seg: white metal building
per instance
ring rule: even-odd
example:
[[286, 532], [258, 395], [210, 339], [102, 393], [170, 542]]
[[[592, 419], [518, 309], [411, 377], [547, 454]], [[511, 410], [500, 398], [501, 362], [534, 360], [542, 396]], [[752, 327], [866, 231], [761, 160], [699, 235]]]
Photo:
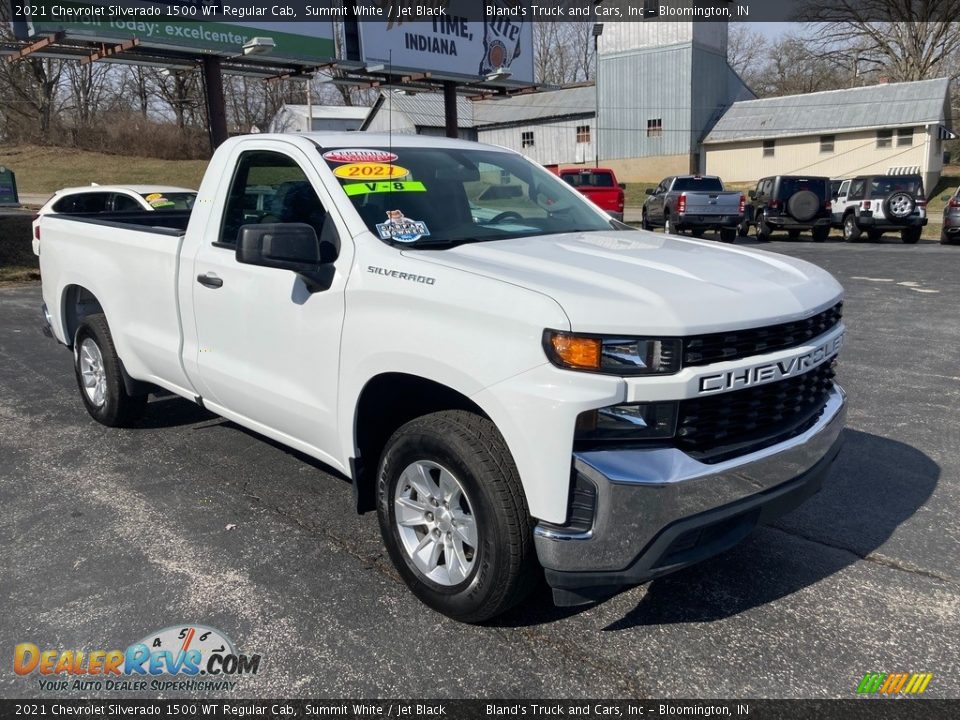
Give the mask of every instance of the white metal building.
[[299, 133], [313, 131], [358, 131], [371, 109], [366, 107], [284, 104], [270, 123], [269, 132], [282, 132]]

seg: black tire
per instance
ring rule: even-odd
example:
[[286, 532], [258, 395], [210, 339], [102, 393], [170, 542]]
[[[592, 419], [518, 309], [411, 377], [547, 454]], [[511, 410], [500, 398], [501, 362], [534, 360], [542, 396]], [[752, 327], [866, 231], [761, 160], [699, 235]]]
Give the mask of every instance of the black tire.
[[942, 230], [940, 237], [940, 244], [945, 245], [949, 245], [954, 244], [954, 240], [947, 234], [945, 230]]
[[788, 230], [788, 236], [790, 240], [795, 240], [799, 238], [801, 231], [796, 229], [791, 229], [793, 230]]
[[734, 243], [736, 239], [737, 235], [737, 228], [721, 228], [719, 231], [719, 237], [721, 242], [728, 243]]
[[814, 218], [821, 205], [821, 200], [814, 192], [807, 190], [800, 190], [792, 195], [786, 202], [786, 206], [788, 214], [799, 222], [806, 222]]
[[[381, 534], [394, 565], [412, 592], [429, 607], [456, 620], [472, 623], [480, 622], [500, 614], [523, 600], [541, 576], [533, 542], [533, 522], [530, 517], [518, 472], [505, 442], [496, 427], [489, 420], [468, 412], [456, 410], [433, 413], [410, 421], [395, 432], [387, 443], [378, 468], [377, 503]], [[476, 529], [477, 543], [472, 559], [472, 568], [462, 581], [455, 584], [443, 584], [433, 581], [417, 567], [404, 545], [396, 522], [395, 492], [405, 470], [422, 461], [446, 468], [452, 474], [468, 499]]]
[[703, 229], [696, 228], [689, 230], [692, 237], [699, 238], [703, 238], [705, 232]]
[[649, 222], [646, 209], [643, 209], [642, 214], [641, 226], [643, 230], [653, 231], [653, 225]]
[[675, 222], [671, 217], [668, 210], [664, 217], [664, 231], [666, 234], [681, 235], [682, 233], [680, 229], [675, 226]]
[[912, 227], [908, 228], [904, 228], [901, 232], [901, 239], [904, 244], [915, 244], [919, 242], [922, 234], [922, 227]]
[[770, 225], [766, 222], [764, 218], [760, 217], [757, 222], [757, 239], [762, 242], [769, 242], [773, 231]]
[[750, 228], [750, 224], [745, 220], [737, 227], [737, 233], [738, 237], [743, 238], [748, 237]]
[[[104, 425], [112, 427], [126, 427], [134, 425], [144, 414], [148, 398], [147, 394], [139, 395], [130, 395], [126, 392], [120, 363], [105, 316], [101, 314], [95, 314], [87, 317], [77, 330], [74, 340], [74, 367], [81, 398], [89, 414], [97, 421]], [[96, 402], [96, 397], [90, 397], [82, 368], [82, 357], [91, 350], [90, 343], [95, 346], [100, 358], [99, 367], [103, 377], [103, 398], [101, 402]], [[92, 375], [88, 370], [88, 381]]]
[[826, 241], [829, 235], [830, 231], [830, 227], [814, 227], [812, 230], [812, 238], [814, 242], [822, 243]]
[[867, 233], [868, 240], [871, 242], [876, 242], [880, 240], [884, 234], [883, 231], [877, 230], [868, 230]]
[[843, 225], [843, 237], [846, 242], [856, 242], [861, 238], [862, 231], [857, 223], [855, 213], [850, 213], [844, 218]]

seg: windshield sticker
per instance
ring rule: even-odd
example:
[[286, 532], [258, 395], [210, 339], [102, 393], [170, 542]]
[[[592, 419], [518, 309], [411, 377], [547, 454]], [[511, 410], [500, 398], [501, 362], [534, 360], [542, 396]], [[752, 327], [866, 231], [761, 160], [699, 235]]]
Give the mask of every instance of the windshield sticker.
[[430, 232], [424, 222], [406, 218], [400, 210], [388, 210], [387, 215], [387, 221], [376, 225], [377, 231], [382, 239], [406, 243], [415, 242], [424, 236], [429, 236]]
[[159, 193], [153, 193], [145, 196], [145, 199], [152, 208], [157, 209], [173, 207], [176, 206], [174, 202], [168, 199]]
[[354, 148], [331, 150], [322, 155], [323, 159], [331, 162], [354, 163], [364, 162], [385, 163], [393, 162], [397, 160], [398, 156], [391, 152], [381, 150]]
[[407, 169], [401, 166], [383, 163], [359, 162], [336, 167], [333, 171], [335, 176], [344, 179], [382, 179], [403, 177], [409, 173]]
[[344, 192], [349, 196], [353, 196], [378, 193], [401, 192], [426, 192], [426, 188], [422, 182], [414, 181], [380, 181], [378, 182], [360, 182], [347, 184], [343, 186]]

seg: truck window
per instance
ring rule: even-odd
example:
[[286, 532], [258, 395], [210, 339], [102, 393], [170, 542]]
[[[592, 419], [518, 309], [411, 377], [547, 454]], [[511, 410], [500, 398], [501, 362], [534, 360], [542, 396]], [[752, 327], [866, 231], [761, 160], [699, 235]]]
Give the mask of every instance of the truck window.
[[723, 191], [722, 183], [719, 178], [703, 177], [678, 177], [675, 182], [672, 189], [674, 191], [696, 191], [719, 192]]
[[597, 209], [578, 193], [572, 193], [562, 179], [516, 154], [480, 149], [404, 147], [320, 148], [320, 153], [371, 233], [389, 244], [443, 247], [465, 242], [484, 242], [524, 236], [543, 236], [559, 233], [610, 230], [610, 220], [598, 215]]
[[615, 186], [612, 175], [608, 172], [584, 171], [562, 172], [562, 178], [569, 184], [575, 187], [596, 187], [611, 188]]
[[300, 166], [290, 157], [278, 152], [257, 150], [243, 153], [239, 158], [229, 192], [219, 239], [220, 244], [235, 246], [242, 226], [252, 224], [285, 223], [304, 223], [312, 226], [320, 237], [326, 210]]

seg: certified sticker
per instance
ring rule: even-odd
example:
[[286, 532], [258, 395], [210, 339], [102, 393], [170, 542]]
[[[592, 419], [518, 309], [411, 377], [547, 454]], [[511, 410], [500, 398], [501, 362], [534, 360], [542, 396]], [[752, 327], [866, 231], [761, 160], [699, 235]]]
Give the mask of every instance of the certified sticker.
[[352, 148], [332, 150], [326, 152], [322, 155], [323, 159], [331, 162], [346, 163], [364, 163], [368, 162], [377, 163], [389, 163], [397, 160], [398, 156], [392, 152], [374, 149]]
[[430, 232], [424, 222], [406, 218], [400, 210], [388, 210], [387, 215], [387, 221], [376, 225], [377, 231], [382, 239], [406, 243], [412, 243], [424, 236], [429, 236]]
[[386, 179], [403, 177], [409, 173], [407, 169], [401, 166], [383, 163], [363, 162], [343, 165], [335, 168], [334, 173], [337, 177], [345, 179]]

